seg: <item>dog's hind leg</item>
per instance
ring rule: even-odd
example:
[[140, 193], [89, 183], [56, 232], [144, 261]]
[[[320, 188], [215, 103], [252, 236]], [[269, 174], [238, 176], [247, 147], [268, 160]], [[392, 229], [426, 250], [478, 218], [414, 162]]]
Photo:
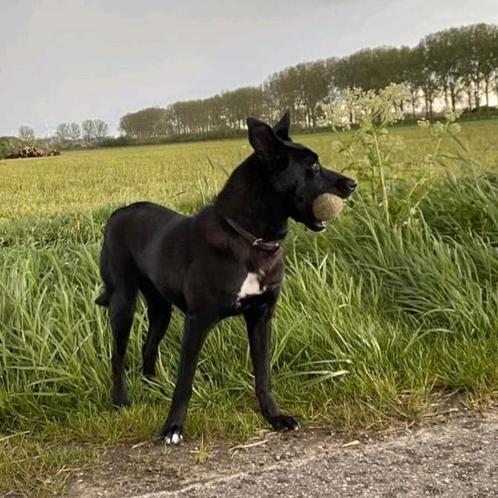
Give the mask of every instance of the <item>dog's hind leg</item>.
[[146, 299], [149, 324], [148, 332], [142, 348], [143, 366], [143, 372], [146, 377], [155, 377], [155, 366], [157, 358], [159, 345], [165, 334], [169, 325], [172, 310], [172, 306], [170, 302], [163, 298], [150, 282], [146, 281], [140, 288]]
[[109, 314], [113, 336], [112, 368], [113, 388], [113, 402], [116, 407], [129, 404], [124, 374], [125, 366], [124, 361], [135, 308], [135, 302], [137, 290], [135, 286], [129, 284], [126, 286], [120, 287], [116, 287], [110, 298], [109, 309]]
[[95, 303], [100, 306], [108, 307], [111, 299], [114, 287], [112, 282], [111, 271], [109, 263], [109, 257], [107, 247], [105, 241], [100, 256], [100, 272], [102, 280], [104, 284], [104, 289], [102, 293], [95, 299]]

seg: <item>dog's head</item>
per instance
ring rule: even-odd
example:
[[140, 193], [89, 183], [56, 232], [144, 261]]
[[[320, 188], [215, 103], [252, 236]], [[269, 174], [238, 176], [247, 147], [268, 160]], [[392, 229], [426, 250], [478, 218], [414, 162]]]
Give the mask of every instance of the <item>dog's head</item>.
[[325, 227], [325, 223], [316, 219], [312, 208], [314, 200], [323, 193], [332, 193], [344, 199], [350, 196], [354, 191], [357, 185], [356, 181], [322, 166], [316, 153], [304, 145], [292, 141], [289, 136], [290, 119], [288, 111], [273, 128], [262, 121], [252, 118], [247, 119], [249, 139], [263, 173], [275, 191], [281, 193], [287, 205], [289, 216], [314, 231], [322, 231]]

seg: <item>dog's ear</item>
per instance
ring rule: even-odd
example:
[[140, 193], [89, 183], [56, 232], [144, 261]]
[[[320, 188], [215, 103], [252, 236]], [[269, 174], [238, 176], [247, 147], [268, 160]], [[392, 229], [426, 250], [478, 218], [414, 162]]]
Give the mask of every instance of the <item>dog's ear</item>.
[[289, 140], [290, 117], [290, 113], [288, 109], [276, 125], [273, 128], [274, 133], [282, 140]]
[[272, 128], [267, 124], [262, 121], [249, 117], [247, 121], [249, 140], [250, 143], [256, 153], [263, 158], [268, 158], [275, 154], [277, 146], [278, 139]]

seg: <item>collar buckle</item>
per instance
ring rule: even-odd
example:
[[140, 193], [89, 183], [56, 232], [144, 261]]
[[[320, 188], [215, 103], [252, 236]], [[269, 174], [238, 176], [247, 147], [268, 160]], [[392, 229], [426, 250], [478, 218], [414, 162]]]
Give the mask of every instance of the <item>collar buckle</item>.
[[239, 235], [250, 243], [252, 247], [268, 252], [275, 252], [281, 248], [280, 242], [276, 241], [266, 241], [262, 238], [255, 237], [255, 236], [236, 223], [235, 221], [227, 217], [225, 217], [226, 222], [236, 231]]

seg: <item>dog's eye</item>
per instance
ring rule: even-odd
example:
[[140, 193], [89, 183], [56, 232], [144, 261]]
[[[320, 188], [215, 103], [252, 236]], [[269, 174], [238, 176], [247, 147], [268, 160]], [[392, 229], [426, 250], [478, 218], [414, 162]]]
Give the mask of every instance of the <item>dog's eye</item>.
[[317, 172], [320, 171], [320, 165], [318, 161], [316, 161], [312, 166], [312, 170], [313, 172]]

